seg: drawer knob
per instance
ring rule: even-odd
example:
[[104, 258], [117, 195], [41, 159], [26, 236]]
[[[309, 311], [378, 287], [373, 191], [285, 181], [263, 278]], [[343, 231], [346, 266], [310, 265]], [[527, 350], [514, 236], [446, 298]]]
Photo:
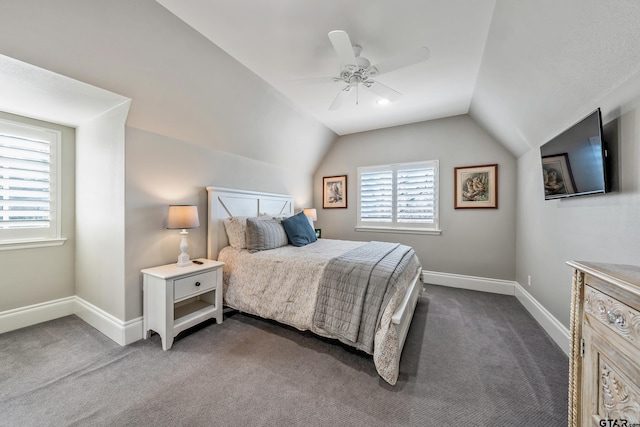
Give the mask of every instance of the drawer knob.
[[615, 323], [619, 326], [621, 326], [623, 322], [623, 316], [620, 314], [616, 314], [612, 311], [611, 310], [607, 311], [607, 320], [611, 323]]
[[196, 282], [195, 285], [197, 287], [198, 287], [202, 284], [200, 282]]

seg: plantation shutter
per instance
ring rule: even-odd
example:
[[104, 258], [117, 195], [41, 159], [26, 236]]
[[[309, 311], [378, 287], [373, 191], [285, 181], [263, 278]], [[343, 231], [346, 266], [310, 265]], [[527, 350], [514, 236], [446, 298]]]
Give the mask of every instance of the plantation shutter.
[[18, 137], [6, 134], [0, 134], [0, 229], [41, 228], [49, 228], [51, 219], [51, 143], [48, 141]]
[[358, 167], [358, 220], [356, 229], [360, 231], [378, 231], [419, 232], [434, 231], [439, 233], [438, 207], [438, 160], [418, 162], [364, 167]]
[[420, 168], [398, 169], [397, 174], [397, 221], [401, 223], [410, 223], [433, 222], [435, 218], [435, 168], [431, 167], [427, 168]]
[[393, 175], [391, 170], [381, 170], [383, 171], [362, 172], [360, 176], [360, 203], [361, 221], [366, 222], [392, 222], [393, 208]]

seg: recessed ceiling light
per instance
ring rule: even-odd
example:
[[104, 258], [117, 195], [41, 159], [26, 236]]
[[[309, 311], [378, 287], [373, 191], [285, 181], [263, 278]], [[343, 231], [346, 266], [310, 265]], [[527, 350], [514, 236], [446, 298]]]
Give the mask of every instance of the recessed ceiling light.
[[385, 105], [389, 103], [389, 100], [385, 98], [381, 98], [377, 100], [377, 104], [380, 105]]

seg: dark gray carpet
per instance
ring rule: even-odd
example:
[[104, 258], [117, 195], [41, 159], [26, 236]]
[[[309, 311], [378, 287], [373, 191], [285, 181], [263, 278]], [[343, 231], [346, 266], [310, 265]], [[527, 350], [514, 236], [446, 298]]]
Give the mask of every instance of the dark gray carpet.
[[513, 297], [427, 285], [418, 306], [401, 362], [399, 384], [391, 387], [378, 377], [370, 357], [339, 344], [263, 320], [240, 314], [230, 315], [221, 326], [211, 323], [182, 335], [169, 352], [162, 352], [158, 335], [122, 348], [73, 315], [0, 335], [0, 425], [5, 426], [206, 426], [324, 426], [328, 425], [371, 426], [566, 426], [568, 359]]

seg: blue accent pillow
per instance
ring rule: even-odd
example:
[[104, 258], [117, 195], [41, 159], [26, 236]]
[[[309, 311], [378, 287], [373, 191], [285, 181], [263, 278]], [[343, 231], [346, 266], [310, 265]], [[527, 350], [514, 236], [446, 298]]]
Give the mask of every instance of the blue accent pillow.
[[317, 240], [314, 229], [312, 228], [308, 219], [304, 213], [302, 212], [281, 221], [290, 243], [295, 246], [299, 247], [304, 246]]

